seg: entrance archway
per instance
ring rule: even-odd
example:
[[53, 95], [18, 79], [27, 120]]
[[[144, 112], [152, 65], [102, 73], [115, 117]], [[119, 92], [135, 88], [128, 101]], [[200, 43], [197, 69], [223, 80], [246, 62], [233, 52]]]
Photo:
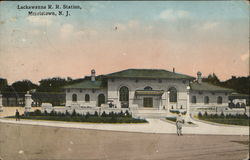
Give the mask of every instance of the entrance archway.
[[100, 108], [101, 104], [105, 104], [105, 98], [104, 94], [99, 94], [98, 97], [98, 105]]

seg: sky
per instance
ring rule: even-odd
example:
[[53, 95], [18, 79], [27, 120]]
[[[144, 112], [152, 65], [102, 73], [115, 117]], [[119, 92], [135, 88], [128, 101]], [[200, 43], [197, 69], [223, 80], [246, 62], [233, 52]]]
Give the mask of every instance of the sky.
[[[249, 4], [245, 1], [165, 1], [134, 1], [130, 2], [122, 1], [108, 1], [104, 2], [98, 1], [50, 2], [22, 2], [0, 1], [0, 78], [7, 78], [9, 84], [19, 80], [28, 79], [35, 83], [44, 78], [63, 77], [82, 78], [90, 73], [91, 69], [95, 69], [97, 75], [110, 73], [130, 68], [163, 69], [171, 71], [174, 66], [176, 72], [192, 76], [196, 76], [197, 71], [201, 71], [204, 77], [213, 72], [222, 80], [228, 79], [232, 76], [249, 76]], [[61, 9], [65, 14], [68, 10], [71, 16], [28, 16], [29, 9], [17, 9], [17, 5], [21, 6], [56, 5], [79, 5], [82, 9]], [[33, 12], [46, 11], [58, 13], [57, 9], [34, 9]]]

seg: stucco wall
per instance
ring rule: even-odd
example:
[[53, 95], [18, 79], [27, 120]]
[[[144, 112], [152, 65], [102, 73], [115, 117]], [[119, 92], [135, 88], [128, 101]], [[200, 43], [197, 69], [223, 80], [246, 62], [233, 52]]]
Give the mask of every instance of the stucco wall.
[[[81, 106], [93, 106], [91, 107], [97, 106], [98, 102], [98, 95], [103, 94], [104, 94], [105, 98], [105, 102], [107, 102], [107, 90], [105, 89], [94, 90], [94, 93], [92, 89], [87, 89], [83, 90], [83, 88], [81, 93], [80, 90], [81, 89], [70, 89], [70, 91], [69, 93], [66, 89], [66, 106], [78, 105]], [[72, 95], [75, 94], [77, 95], [77, 102], [72, 102]], [[90, 100], [89, 102], [85, 102], [85, 95], [88, 94], [89, 94], [90, 98]]]
[[[181, 80], [162, 80], [160, 83], [158, 79], [157, 80], [145, 79], [139, 79], [136, 83], [136, 79], [123, 79], [118, 78], [111, 80], [110, 78], [108, 81], [108, 98], [109, 100], [113, 100], [117, 107], [120, 107], [119, 96], [119, 89], [123, 86], [125, 86], [129, 88], [129, 105], [132, 106], [136, 103], [139, 107], [143, 107], [143, 103], [142, 99], [138, 99], [134, 100], [135, 98], [135, 91], [137, 90], [141, 90], [148, 86], [152, 87], [153, 90], [164, 90], [164, 93], [161, 98], [162, 98], [162, 106], [168, 106], [167, 102], [168, 96], [167, 97], [167, 92], [169, 88], [174, 87], [177, 89], [177, 104], [172, 104], [176, 109], [176, 106], [180, 107], [182, 105], [183, 108], [186, 108], [187, 92], [186, 87], [188, 86], [188, 82], [186, 79], [185, 83]], [[155, 100], [154, 103], [154, 107], [159, 107], [160, 103]]]
[[[199, 108], [210, 108], [215, 110], [216, 108], [219, 112], [219, 110], [224, 110], [227, 106], [228, 108], [228, 95], [223, 92], [217, 92], [213, 94], [211, 93], [213, 92], [207, 92], [203, 91], [201, 95], [200, 93], [195, 91], [191, 91], [190, 94], [190, 107], [191, 111], [199, 110]], [[207, 96], [209, 97], [209, 103], [207, 104], [204, 103], [204, 97]], [[217, 101], [217, 97], [218, 97], [221, 96], [222, 98], [222, 104], [218, 104]], [[196, 96], [196, 103], [192, 103], [192, 96]]]

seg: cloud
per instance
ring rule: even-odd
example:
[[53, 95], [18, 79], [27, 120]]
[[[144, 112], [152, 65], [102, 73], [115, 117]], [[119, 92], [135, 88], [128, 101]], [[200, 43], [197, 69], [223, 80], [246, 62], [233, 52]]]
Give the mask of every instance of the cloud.
[[153, 29], [153, 26], [151, 25], [149, 25], [145, 27], [144, 28], [145, 31], [149, 31]]
[[114, 28], [118, 30], [123, 31], [127, 29], [127, 26], [123, 24], [119, 23], [115, 23], [117, 24], [114, 24], [113, 28]]
[[135, 20], [132, 20], [128, 22], [128, 27], [131, 28], [138, 28], [140, 24], [139, 25], [139, 21]]
[[138, 29], [140, 26], [140, 24], [138, 20], [131, 20], [129, 21], [124, 24], [118, 23], [114, 24], [114, 26], [113, 27], [117, 30], [124, 31], [130, 29]]
[[196, 24], [193, 26], [195, 29], [200, 30], [211, 30], [217, 27], [218, 27], [219, 23], [217, 22], [203, 22], [205, 23]]
[[81, 30], [75, 33], [76, 36], [81, 36], [79, 37], [86, 36], [93, 36], [97, 35], [98, 32], [96, 30], [92, 29], [85, 29]]
[[35, 35], [36, 36], [41, 34], [41, 31], [36, 29], [32, 30], [28, 33], [31, 35]]
[[247, 51], [247, 53], [240, 55], [240, 59], [243, 61], [245, 61], [249, 59], [249, 53]]
[[62, 25], [60, 29], [60, 33], [62, 38], [66, 38], [70, 36], [74, 31], [74, 26], [70, 24], [66, 24]]
[[167, 9], [161, 12], [159, 17], [161, 18], [159, 19], [170, 20], [174, 20], [183, 18], [187, 18], [190, 17], [190, 13], [186, 11], [182, 10], [177, 10]]
[[52, 21], [50, 17], [46, 17], [32, 16], [28, 16], [27, 19], [30, 23], [37, 25], [41, 25], [48, 26], [52, 24]]

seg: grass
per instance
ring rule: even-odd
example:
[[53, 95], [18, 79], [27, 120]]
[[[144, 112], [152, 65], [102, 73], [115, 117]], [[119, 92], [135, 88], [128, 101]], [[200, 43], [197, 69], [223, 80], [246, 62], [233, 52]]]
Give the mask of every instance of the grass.
[[209, 118], [201, 117], [203, 118], [199, 118], [199, 119], [212, 122], [224, 124], [234, 125], [249, 126], [249, 119], [237, 118]]

